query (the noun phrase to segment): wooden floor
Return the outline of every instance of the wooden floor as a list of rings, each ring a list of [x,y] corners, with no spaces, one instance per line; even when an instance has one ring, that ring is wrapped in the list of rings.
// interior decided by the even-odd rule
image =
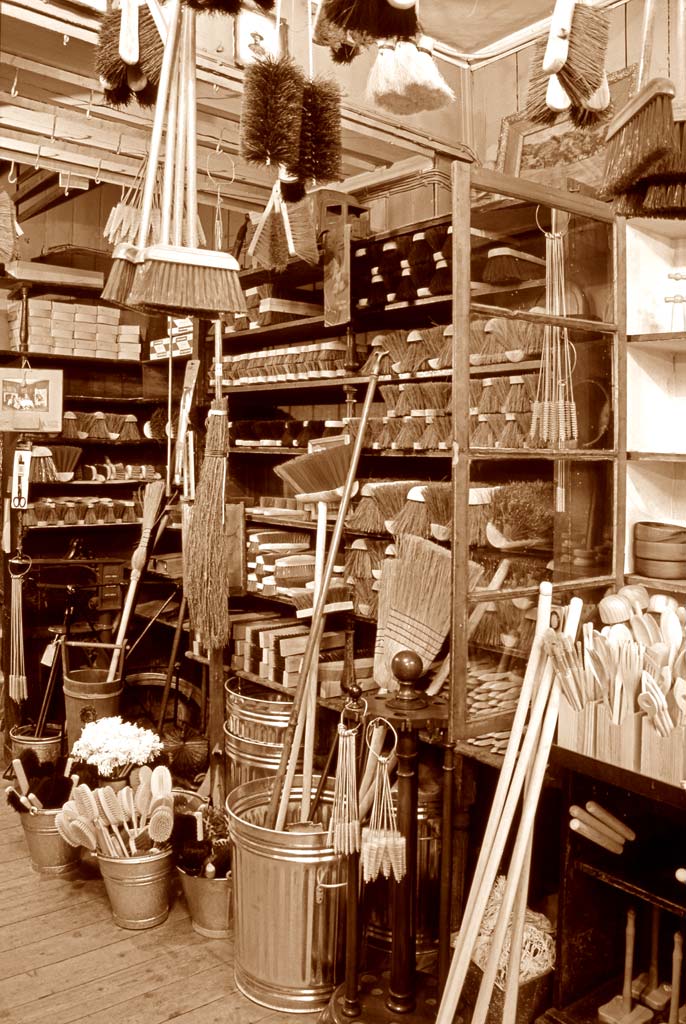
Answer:
[[[126,931],[114,925],[103,883],[96,872],[85,869],[75,881],[39,875],[31,869],[19,816],[0,797],[0,1024],[159,1024],[172,1020],[179,1024],[316,1024],[317,1014],[283,1014],[260,1007],[237,992],[234,982],[232,940],[209,940],[194,932],[182,897],[177,890],[167,922],[144,931]]]

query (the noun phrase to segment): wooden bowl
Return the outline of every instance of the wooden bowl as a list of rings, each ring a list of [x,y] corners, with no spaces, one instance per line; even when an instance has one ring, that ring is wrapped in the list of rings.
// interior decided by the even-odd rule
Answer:
[[[635,557],[635,572],[640,575],[651,578],[658,579],[672,580],[679,579],[686,579],[686,561],[664,561]]]
[[[634,526],[634,541],[645,541],[659,543],[670,543],[674,542],[681,543],[686,543],[686,528],[674,524],[670,524],[647,522],[637,522]]]
[[[647,559],[651,559],[661,561],[669,561],[686,562],[686,542],[656,542],[635,540],[634,545],[634,554],[636,558]]]

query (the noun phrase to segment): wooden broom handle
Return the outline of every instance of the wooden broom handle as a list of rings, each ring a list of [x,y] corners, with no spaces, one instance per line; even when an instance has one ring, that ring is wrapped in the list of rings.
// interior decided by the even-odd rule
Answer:
[[[141,218],[138,237],[138,248],[144,248],[147,242],[150,226],[154,193],[156,184],[162,137],[178,40],[181,4],[179,0],[168,0],[169,28],[164,51],[153,124],[143,189],[141,208]]]
[[[172,235],[172,216],[174,185],[175,155],[179,86],[179,64],[177,51],[172,72],[172,79],[169,96],[167,126],[165,141],[165,148],[161,205],[160,244],[166,245],[170,244]]]
[[[637,92],[645,86],[649,78],[652,59],[656,10],[656,0],[644,0],[644,5],[641,35],[642,41],[642,47],[636,88]]]
[[[282,788],[304,697],[315,650],[319,647],[324,618],[324,611],[327,595],[343,533],[345,520],[356,482],[357,470],[380,371],[381,360],[385,352],[379,350],[370,374],[368,386],[353,447],[349,469],[339,507],[322,579],[321,589],[316,599],[309,633],[287,726],[285,730],[279,765],[276,773],[264,824],[266,828],[275,829]]]
[[[681,106],[680,115],[682,119],[686,113],[686,65],[686,0],[678,0],[677,4],[676,25],[676,37],[675,46],[672,52],[671,75],[676,91],[676,102]]]
[[[177,247],[183,246],[184,236],[186,170],[186,142],[187,120],[186,116],[188,99],[187,92],[187,83],[185,70],[187,54],[187,27],[189,8],[184,7],[183,11],[179,45],[179,55],[177,63],[178,97],[176,116],[177,120],[174,159],[174,182],[172,224],[172,244]]]
[[[198,210],[197,187],[197,100],[196,77],[196,34],[195,11],[191,8],[186,8],[184,13],[187,17],[187,33],[185,55],[185,72],[187,108],[186,112],[187,122],[187,152],[186,161],[187,173],[188,247],[198,248]]]

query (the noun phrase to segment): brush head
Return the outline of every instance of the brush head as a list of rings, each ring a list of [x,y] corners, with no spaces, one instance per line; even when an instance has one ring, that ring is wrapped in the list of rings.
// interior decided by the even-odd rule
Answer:
[[[184,5],[199,12],[224,14],[233,16],[238,14],[241,10],[242,4],[241,0],[182,0]]]
[[[339,65],[349,65],[362,52],[362,48],[355,43],[347,42],[343,42],[338,45],[330,47],[330,54],[333,63]]]
[[[298,176],[304,180],[316,180],[319,184],[340,179],[342,175],[341,102],[341,89],[335,81],[320,76],[306,83],[304,87],[297,170]]]
[[[243,96],[241,110],[239,146],[241,155],[248,161],[263,164],[283,164],[289,167],[297,165],[305,81],[301,70],[289,56],[274,58],[269,56],[255,61],[245,69]]]
[[[357,32],[376,40],[386,38],[415,36],[420,31],[415,4],[404,9],[397,8],[386,2],[375,0],[323,0],[323,13],[327,20],[347,31]]]

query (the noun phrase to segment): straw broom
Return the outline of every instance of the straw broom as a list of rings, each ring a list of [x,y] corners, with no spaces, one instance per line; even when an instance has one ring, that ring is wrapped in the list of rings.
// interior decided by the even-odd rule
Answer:
[[[143,500],[142,526],[141,537],[131,559],[131,574],[117,634],[111,662],[109,667],[107,681],[110,682],[117,678],[117,671],[119,670],[123,648],[130,617],[134,607],[140,579],[145,569],[152,532],[156,524],[165,496],[165,483],[163,479],[146,484]]]

